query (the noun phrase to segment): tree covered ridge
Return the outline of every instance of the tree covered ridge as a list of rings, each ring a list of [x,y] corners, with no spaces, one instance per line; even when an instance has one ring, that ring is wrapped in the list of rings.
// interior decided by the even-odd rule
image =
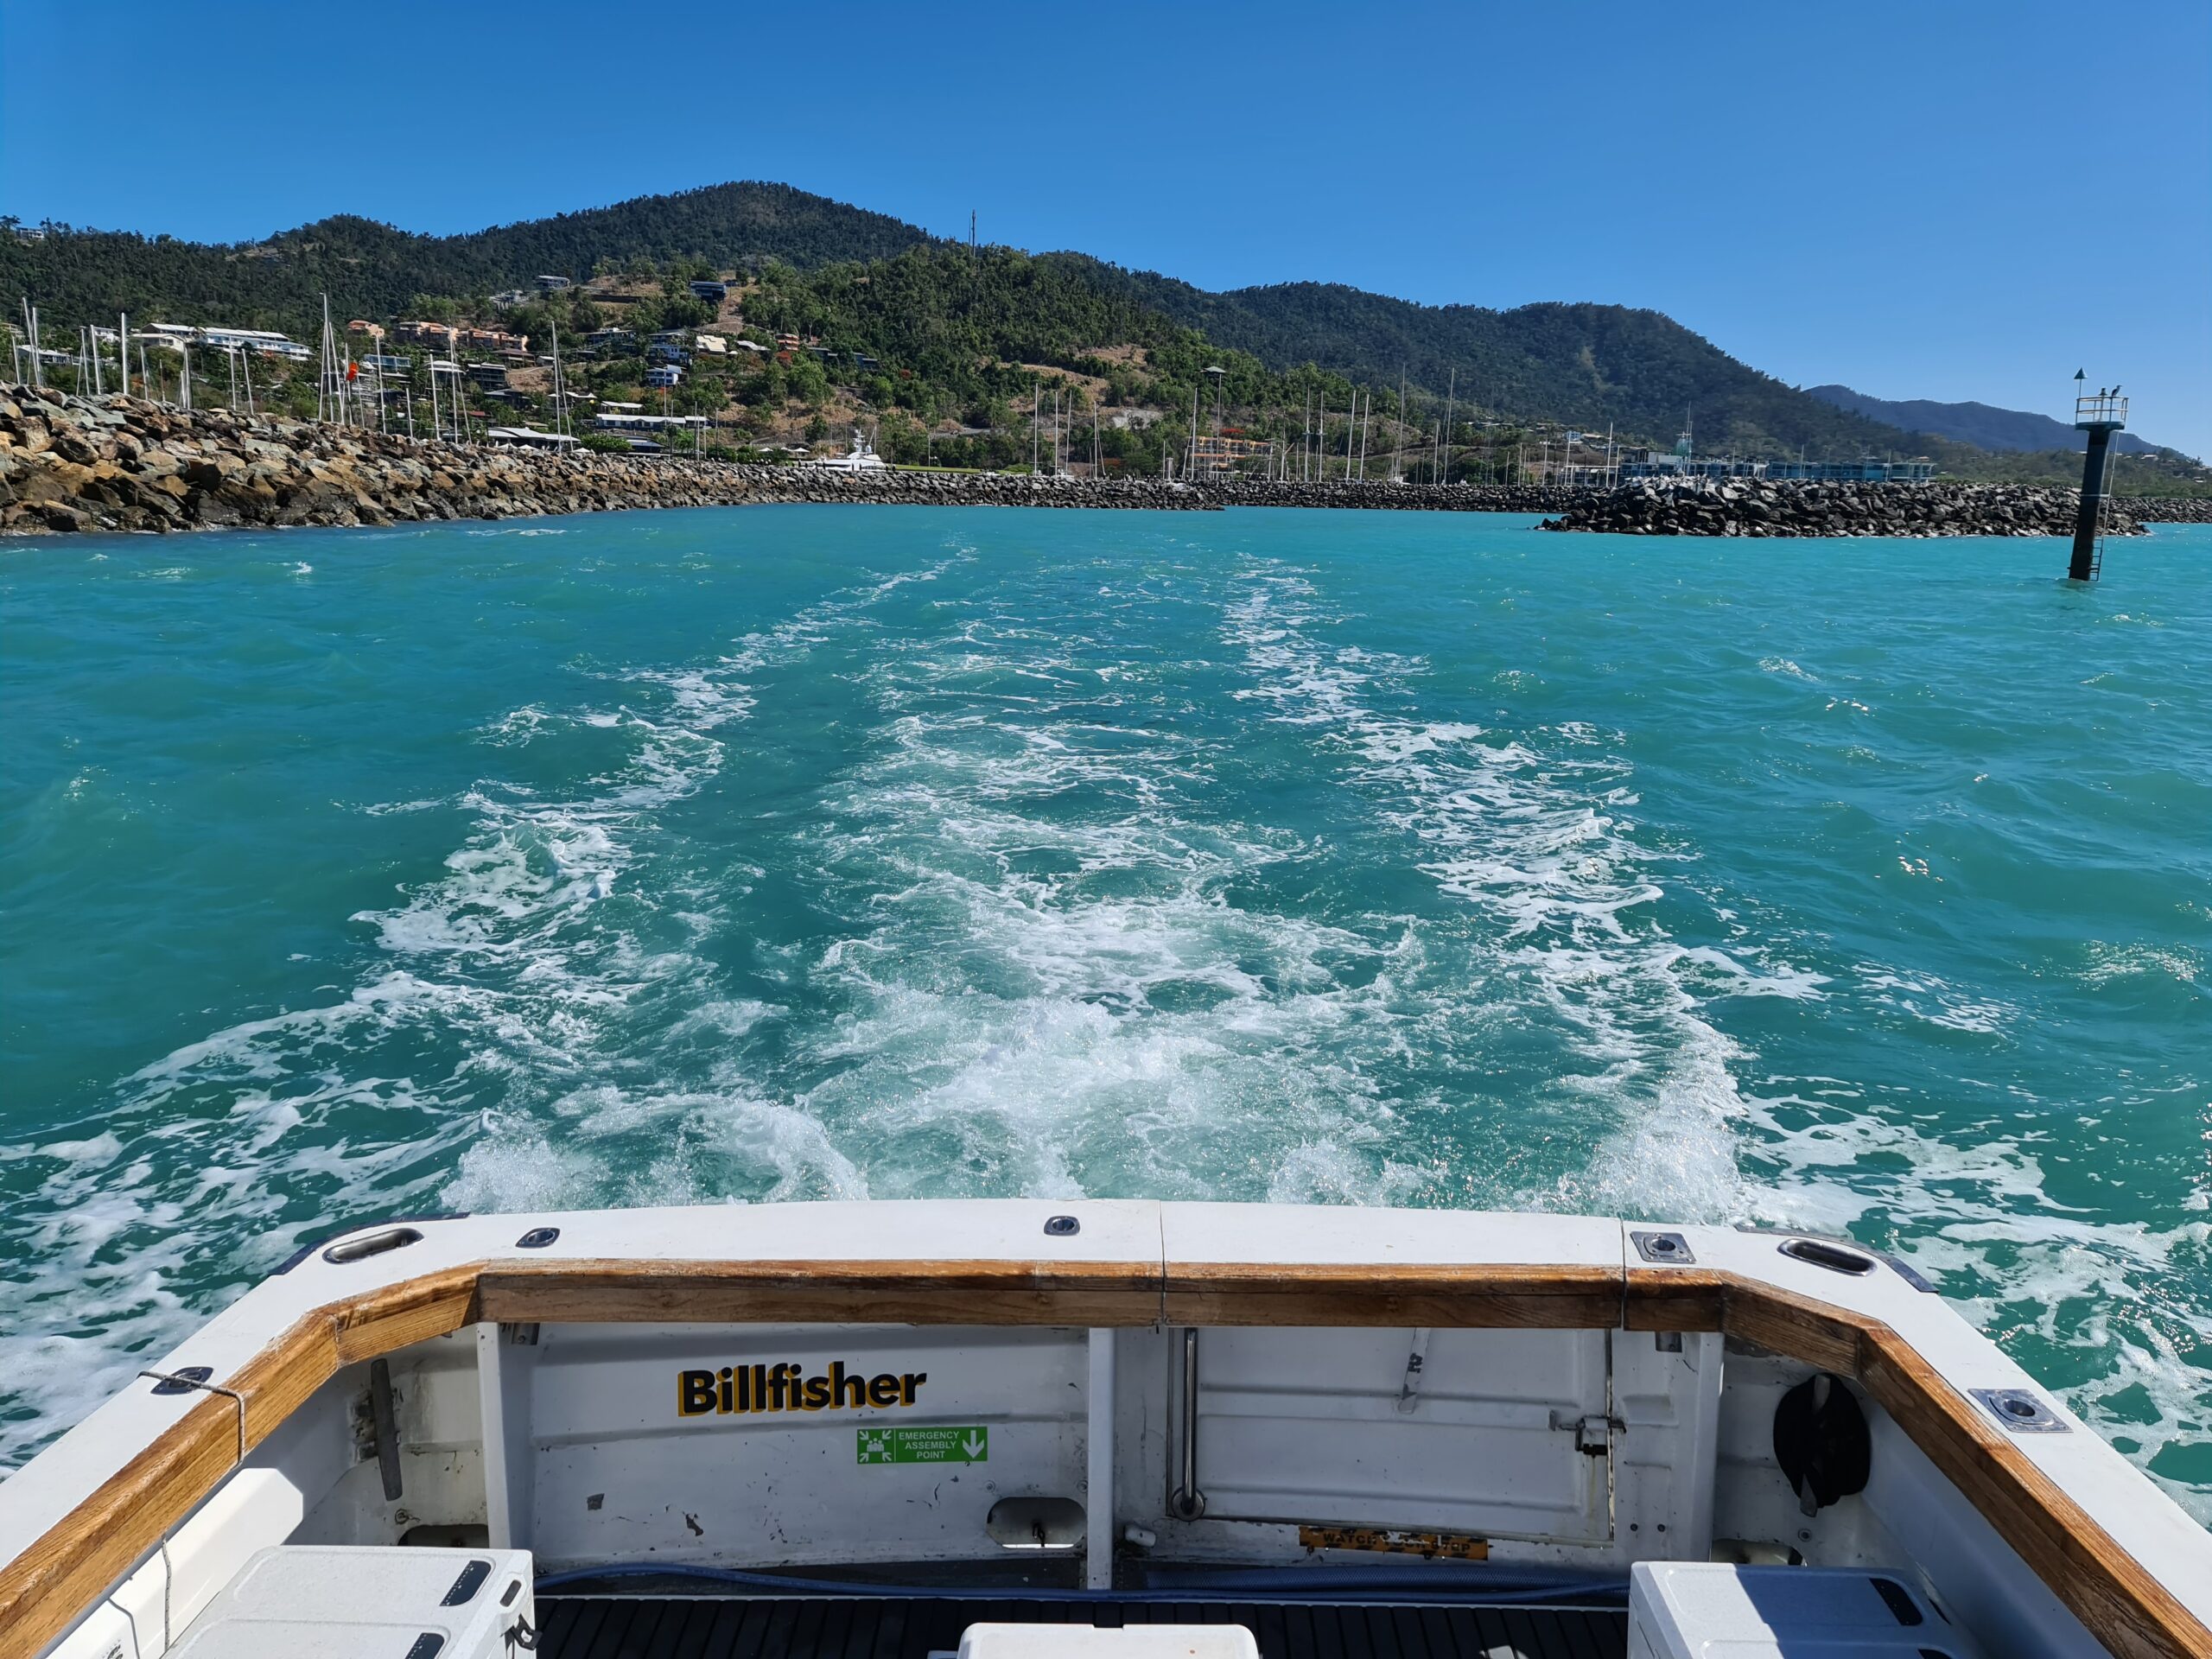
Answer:
[[[781,184],[741,181],[452,235],[420,236],[356,215],[335,215],[253,244],[213,245],[54,226],[41,238],[0,234],[0,303],[11,316],[27,293],[67,337],[79,321],[114,317],[279,328],[311,341],[327,292],[334,315],[387,321],[444,298],[446,315],[489,314],[486,296],[550,275],[658,267],[741,272],[766,278],[747,302],[748,325],[817,336],[840,353],[876,358],[901,393],[928,387],[931,409],[1006,400],[1025,385],[1016,365],[1051,364],[1103,382],[1114,404],[1153,397],[1183,409],[1208,362],[1224,367],[1231,408],[1287,410],[1310,395],[1342,412],[1352,382],[1374,390],[1384,411],[1395,411],[1402,376],[1413,423],[1433,429],[1449,397],[1461,417],[1554,423],[1668,447],[1688,422],[1701,453],[1849,458],[1869,453],[1931,453],[1952,469],[1979,469],[1992,459],[1967,446],[1908,433],[1783,385],[1658,312],[1610,304],[1545,302],[1503,310],[1468,305],[1427,306],[1334,283],[1295,282],[1213,293],[1158,273],[1129,270],[1081,253],[968,248],[893,219]]]
[[[12,313],[25,293],[49,315],[73,322],[127,311],[143,318],[300,330],[318,321],[326,292],[335,315],[391,318],[423,294],[470,298],[528,283],[539,273],[583,276],[604,261],[703,259],[720,269],[753,265],[774,257],[797,268],[886,257],[930,239],[918,227],[785,185],[741,181],[449,236],[422,236],[356,215],[335,215],[250,244],[200,244],[127,232],[52,226],[37,240],[0,234],[0,298]]]
[[[1292,282],[1211,294],[1158,274],[1118,272],[1113,277],[1174,319],[1274,365],[1307,361],[1341,371],[1358,363],[1364,378],[1402,366],[1408,385],[1442,397],[1455,381],[1463,401],[1525,421],[1561,423],[1669,445],[1688,422],[1702,452],[1779,454],[1806,449],[1840,456],[1898,449],[1907,442],[1900,429],[1837,410],[1741,362],[1657,310],[1593,302],[1540,302],[1504,310],[1468,305],[1427,306],[1339,284]]]

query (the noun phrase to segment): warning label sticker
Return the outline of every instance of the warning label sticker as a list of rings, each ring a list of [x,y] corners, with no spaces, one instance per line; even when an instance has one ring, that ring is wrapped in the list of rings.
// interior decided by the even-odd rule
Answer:
[[[857,1430],[857,1461],[860,1465],[972,1463],[988,1461],[988,1430],[980,1426],[861,1428]]]

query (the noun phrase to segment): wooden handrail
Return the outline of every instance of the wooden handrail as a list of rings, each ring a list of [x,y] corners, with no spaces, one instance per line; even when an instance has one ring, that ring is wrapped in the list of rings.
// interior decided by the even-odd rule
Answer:
[[[1164,1293],[1165,1322],[1173,1325],[1432,1326],[1471,1328],[1611,1329],[1619,1324],[1625,1281],[1618,1265],[1448,1264],[1363,1264],[1354,1268],[1329,1265],[1264,1263],[1205,1263],[1173,1268]]]

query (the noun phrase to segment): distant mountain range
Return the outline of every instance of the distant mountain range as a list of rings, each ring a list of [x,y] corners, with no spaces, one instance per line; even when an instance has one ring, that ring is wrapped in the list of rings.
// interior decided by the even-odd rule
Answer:
[[[1687,424],[1701,452],[1833,457],[1932,451],[1949,467],[1974,458],[1958,444],[2009,449],[2075,447],[2073,431],[2044,417],[1967,404],[1886,404],[1834,385],[1802,392],[1745,364],[1661,313],[1613,305],[1543,303],[1501,311],[1471,306],[1427,307],[1340,285],[1299,283],[1211,293],[1160,274],[1129,271],[1078,253],[1056,253],[1034,260],[1065,311],[1070,289],[1095,296],[1096,315],[1150,317],[1128,338],[1157,337],[1160,327],[1195,330],[1215,346],[1247,353],[1278,372],[1310,363],[1378,389],[1406,385],[1439,404],[1455,397],[1459,411],[1559,423],[1669,447]],[[134,318],[282,328],[312,340],[326,294],[335,315],[390,321],[433,296],[467,302],[552,273],[578,276],[641,260],[701,259],[725,271],[778,261],[808,273],[862,267],[923,248],[953,253],[962,246],[897,219],[782,185],[749,181],[722,184],[451,236],[420,236],[356,216],[338,215],[250,244],[212,245],[53,226],[29,235],[0,218],[0,310],[11,316],[27,295],[63,339],[79,323],[128,311]],[[1027,320],[1010,315],[982,344],[1016,361]]]
[[[1701,454],[1812,454],[1844,459],[1897,451],[1907,442],[1897,429],[1841,411],[1741,362],[1661,312],[1611,304],[1541,302],[1502,311],[1470,305],[1429,307],[1338,284],[1294,283],[1211,293],[1160,275],[1128,272],[1092,262],[1095,282],[1122,287],[1151,307],[1222,345],[1248,352],[1278,371],[1309,362],[1362,382],[1389,386],[1401,369],[1414,389],[1520,420],[1551,421],[1669,447],[1687,426]]]
[[[1871,397],[1839,384],[1807,388],[1808,394],[1842,410],[1912,433],[1924,433],[1995,452],[2043,452],[2085,448],[2086,435],[2058,420],[2037,413],[1999,408],[1977,402],[1941,403],[1924,399],[1896,401]],[[2161,447],[2124,431],[2115,437],[2114,447],[2126,454],[2155,454]]]

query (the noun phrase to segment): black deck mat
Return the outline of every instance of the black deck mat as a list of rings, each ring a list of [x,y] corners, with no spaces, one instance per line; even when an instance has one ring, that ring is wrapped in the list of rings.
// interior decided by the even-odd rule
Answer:
[[[1627,1619],[1624,1611],[1541,1608],[1204,1601],[1122,1602],[887,1597],[590,1597],[553,1594],[537,1602],[543,1637],[536,1659],[927,1659],[930,1653],[956,1650],[964,1629],[979,1622],[1066,1622],[1096,1624],[1236,1623],[1252,1629],[1262,1659],[1626,1659]]]

